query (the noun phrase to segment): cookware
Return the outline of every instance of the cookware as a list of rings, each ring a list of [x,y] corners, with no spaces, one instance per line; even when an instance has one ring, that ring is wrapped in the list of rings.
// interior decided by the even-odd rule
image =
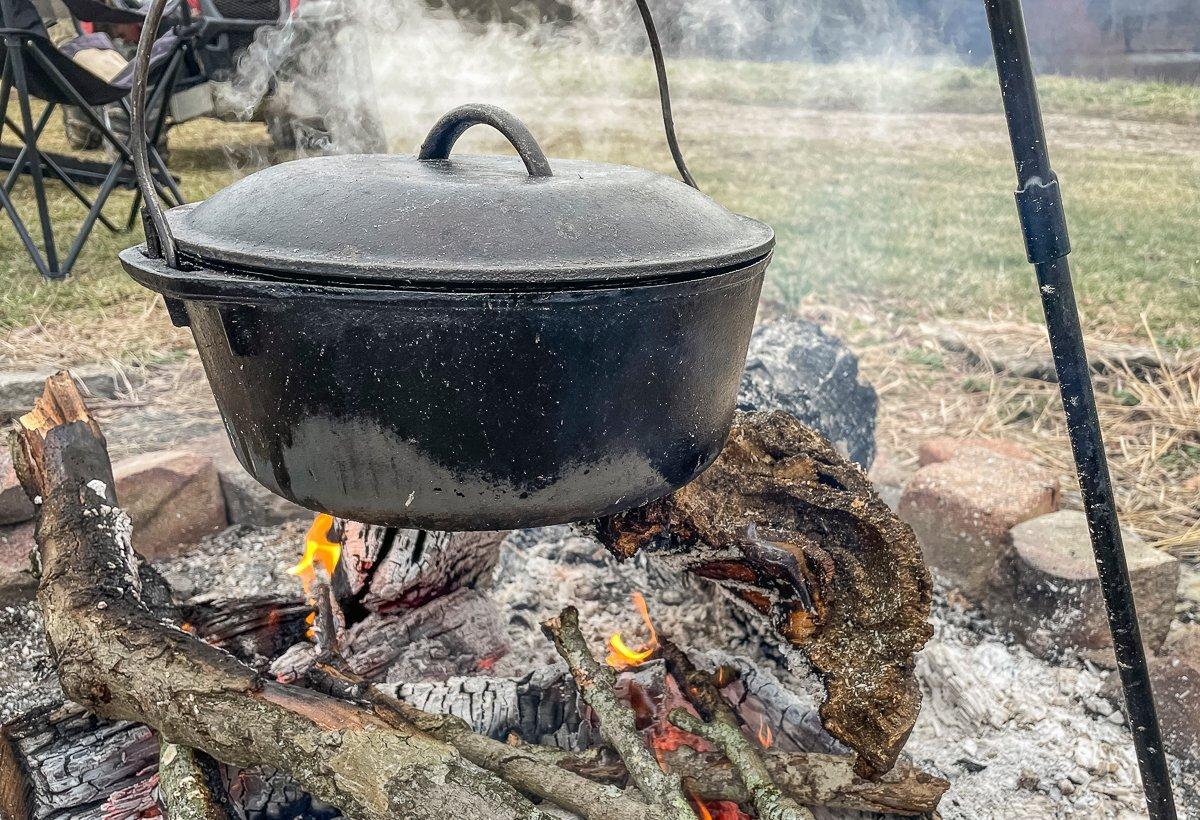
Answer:
[[[157,212],[152,189],[142,187],[150,213],[147,244],[120,254],[129,275],[165,296],[174,321],[190,326],[235,451],[246,469],[271,490],[306,507],[365,522],[453,530],[529,526],[586,519],[634,507],[686,484],[716,457],[727,435],[763,275],[775,240],[769,227],[729,212],[691,187],[645,170],[591,162],[547,159],[523,124],[501,109],[473,104],[452,111],[433,127],[418,156],[333,156],[298,160],[259,171],[197,204]],[[483,122],[500,130],[518,151],[516,157],[450,157],[454,142],[467,128]]]

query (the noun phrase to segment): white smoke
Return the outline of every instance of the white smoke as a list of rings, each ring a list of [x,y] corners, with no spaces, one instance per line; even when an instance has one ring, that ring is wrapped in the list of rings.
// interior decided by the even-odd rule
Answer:
[[[487,102],[509,109],[530,123],[536,135],[557,134],[581,153],[619,119],[631,117],[627,101],[654,99],[653,74],[644,30],[634,0],[573,0],[569,22],[540,11],[533,3],[511,6],[503,22],[486,22],[442,8],[435,10],[422,0],[334,0],[337,6],[309,5],[301,0],[301,10],[335,8],[344,22],[335,33],[304,21],[262,31],[240,61],[231,101],[246,116],[263,107],[270,113],[286,112],[299,122],[320,121],[326,131],[315,148],[340,152],[371,150],[412,151],[430,125],[449,109],[465,102]],[[657,0],[650,3],[669,54],[668,69],[694,58],[725,60],[732,76],[764,60],[835,61],[873,59],[894,64],[945,51],[931,39],[926,22],[901,14],[895,0]],[[868,109],[885,93],[882,84],[861,89],[860,107]],[[495,144],[495,139],[473,133],[470,138],[483,145]],[[657,122],[647,118],[637,126],[657,130]]]

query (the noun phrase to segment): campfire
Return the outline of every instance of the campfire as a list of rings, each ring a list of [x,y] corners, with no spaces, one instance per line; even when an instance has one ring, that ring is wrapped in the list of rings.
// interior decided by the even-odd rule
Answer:
[[[461,817],[706,818],[800,818],[813,806],[916,815],[932,811],[948,784],[915,768],[900,755],[915,709],[911,656],[928,635],[929,582],[911,535],[874,496],[863,476],[817,437],[780,412],[741,415],[724,454],[702,478],[669,498],[596,524],[592,532],[612,554],[675,574],[707,600],[711,618],[750,623],[764,650],[803,653],[825,682],[825,747],[811,745],[811,728],[795,723],[793,696],[756,662],[698,643],[706,630],[689,630],[672,616],[673,606],[639,591],[617,602],[616,630],[598,635],[571,605],[539,626],[560,662],[531,669],[515,650],[514,637],[534,642],[531,632],[503,626],[500,593],[492,587],[504,532],[445,533],[372,526],[319,514],[297,549],[294,594],[179,606],[154,572],[128,550],[126,519],[114,499],[102,438],[68,377],[52,379],[36,411],[22,420],[21,468],[42,501],[43,608],[51,641],[61,650],[59,671],[66,693],[98,718],[70,706],[33,713],[12,733],[0,775],[29,810],[65,799],[54,779],[27,777],[86,749],[93,760],[122,761],[119,772],[96,766],[90,801],[109,817],[157,816],[158,804],[226,807],[203,817],[422,817],[449,812]],[[867,640],[855,640],[866,609],[889,614]],[[562,578],[590,570],[563,553]]]

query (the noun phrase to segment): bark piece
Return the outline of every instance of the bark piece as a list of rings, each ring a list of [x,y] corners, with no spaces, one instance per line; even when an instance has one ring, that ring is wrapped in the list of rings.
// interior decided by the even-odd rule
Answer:
[[[462,818],[546,818],[544,814],[498,778],[463,759],[455,750],[425,735],[382,724],[370,710],[323,695],[266,681],[228,654],[172,627],[170,609],[143,596],[143,579],[131,545],[129,518],[117,507],[112,473],[103,440],[67,373],[52,377],[34,411],[22,418],[16,431],[17,471],[28,494],[43,496],[38,539],[43,572],[39,600],[65,694],[104,718],[144,721],[175,742],[202,749],[223,762],[243,767],[263,764],[286,772],[312,794],[363,820],[387,820],[394,817],[442,818],[447,804]]]
[[[912,531],[877,497],[863,471],[843,458],[817,434],[783,412],[737,414],[729,440],[717,461],[694,481],[664,500],[600,522],[597,535],[617,556],[628,557],[643,549],[676,567],[718,581],[735,599],[766,617],[788,644],[802,651],[824,682],[827,694],[819,713],[828,732],[859,753],[859,774],[873,778],[892,768],[916,719],[921,697],[913,672],[913,655],[930,637],[931,580]]]

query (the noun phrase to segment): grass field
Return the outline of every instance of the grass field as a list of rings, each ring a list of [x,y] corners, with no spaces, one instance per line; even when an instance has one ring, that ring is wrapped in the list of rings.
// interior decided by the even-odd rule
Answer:
[[[681,134],[694,170],[705,189],[725,204],[773,224],[780,239],[769,292],[792,306],[807,298],[841,305],[858,300],[916,317],[990,314],[1035,318],[1038,308],[1023,255],[1010,193],[1013,179],[993,78],[983,69],[927,70],[683,62],[675,70]],[[1200,252],[1196,238],[1200,207],[1200,90],[1190,87],[1049,77],[1042,84],[1055,162],[1064,183],[1086,323],[1111,335],[1140,334],[1143,313],[1161,344],[1174,348],[1200,345]],[[118,270],[114,253],[138,238],[98,231],[69,282],[41,283],[24,258],[10,226],[0,228],[4,280],[0,288],[0,339],[33,324],[79,326],[145,309],[147,296]],[[614,70],[632,73],[621,85],[633,96],[610,107],[594,133],[578,123],[596,123],[597,99],[584,82],[577,97],[529,104],[523,112],[552,153],[670,168],[657,125],[649,78],[623,61]],[[266,158],[267,139],[261,126],[198,121],[172,132],[173,164],[190,199],[205,197]],[[154,356],[173,334],[142,324],[139,333],[121,335],[107,352],[119,356]],[[83,214],[67,193],[55,188],[54,207],[60,223],[70,228]],[[410,150],[426,123],[401,123],[394,130],[394,150]],[[21,181],[15,198],[32,219],[31,201]],[[113,209],[129,201],[124,193],[114,198]]]

